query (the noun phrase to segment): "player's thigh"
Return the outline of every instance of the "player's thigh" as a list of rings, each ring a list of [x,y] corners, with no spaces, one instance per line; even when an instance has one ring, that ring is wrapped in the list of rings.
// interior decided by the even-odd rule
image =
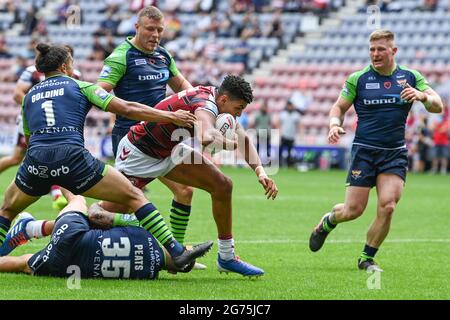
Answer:
[[[125,204],[133,206],[132,202],[141,201],[141,202],[145,200],[143,193],[137,188],[133,186],[129,180],[122,174],[114,168],[110,166],[107,167],[106,173],[100,181],[90,189],[83,193],[83,195],[92,198]]]
[[[378,197],[378,203],[381,204],[392,203],[396,203],[400,200],[404,187],[405,181],[398,175],[391,173],[384,173],[377,176],[377,185],[376,185]]]
[[[194,161],[189,163],[181,163],[175,166],[172,170],[167,173],[164,177],[175,182],[208,191],[212,191],[222,184],[226,182],[227,178],[223,174],[213,163],[198,153],[194,151]]]
[[[9,186],[5,193],[3,206],[2,207],[2,211],[12,219],[19,213],[36,201],[41,197],[37,196],[32,196],[27,194],[18,188],[14,180]]]

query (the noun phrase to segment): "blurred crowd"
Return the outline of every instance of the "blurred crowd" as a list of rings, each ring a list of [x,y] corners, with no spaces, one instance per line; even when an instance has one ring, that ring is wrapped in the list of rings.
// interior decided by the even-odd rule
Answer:
[[[449,139],[450,137],[450,108],[448,104],[448,100],[443,99],[445,109],[442,114],[428,114],[420,110],[420,109],[410,113],[407,122],[406,136],[409,155],[410,170],[413,172],[428,172],[432,174],[447,174],[449,169],[450,147]]]
[[[380,8],[380,12],[400,12],[406,9],[410,10],[412,9],[416,11],[427,12],[431,12],[436,11],[440,2],[445,5],[448,4],[446,0],[419,0],[415,1],[389,0],[366,0],[365,5],[359,8],[359,12],[366,12],[368,7],[373,6],[377,6]]]

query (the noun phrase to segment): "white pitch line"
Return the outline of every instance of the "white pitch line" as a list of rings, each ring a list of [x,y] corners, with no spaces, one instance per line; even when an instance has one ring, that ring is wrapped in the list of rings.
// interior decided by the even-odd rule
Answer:
[[[307,240],[279,239],[273,239],[271,240],[235,240],[235,243],[250,244],[296,244],[294,243],[303,244],[307,244],[310,242]],[[450,239],[394,239],[390,240],[383,241],[386,243],[450,243]],[[364,242],[364,239],[344,239],[340,240],[327,240],[326,243],[336,244],[345,243],[359,243]],[[199,243],[202,241],[193,241],[193,243]]]
[[[310,242],[307,240],[281,239],[274,239],[270,240],[235,240],[235,243],[240,244],[307,244]],[[396,244],[403,243],[450,243],[450,239],[393,239],[384,241],[384,243],[392,243]],[[359,244],[364,242],[363,238],[359,239],[353,239],[331,240],[327,240],[326,243],[329,244]],[[37,243],[32,242],[27,244],[28,247],[34,247],[43,248],[47,244]],[[204,241],[189,241],[190,244],[196,244]]]

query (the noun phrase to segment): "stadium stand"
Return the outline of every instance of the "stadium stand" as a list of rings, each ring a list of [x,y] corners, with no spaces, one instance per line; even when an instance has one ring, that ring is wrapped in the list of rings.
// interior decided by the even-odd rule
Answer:
[[[22,56],[32,64],[33,46],[38,38],[74,46],[77,65],[86,81],[95,82],[102,66],[102,60],[93,60],[93,45],[101,51],[110,35],[116,45],[133,32],[135,14],[143,3],[156,3],[166,14],[167,25],[163,45],[174,55],[178,67],[193,84],[218,84],[223,76],[228,73],[245,75],[253,83],[255,100],[246,110],[249,117],[263,104],[267,105],[276,123],[278,113],[284,108],[289,98],[296,92],[308,97],[310,102],[303,112],[297,144],[325,144],[328,124],[327,114],[348,75],[368,63],[367,36],[373,30],[367,27],[368,5],[378,4],[382,14],[379,27],[388,28],[396,33],[399,49],[398,62],[421,71],[434,86],[447,83],[450,78],[450,39],[449,0],[439,0],[434,6],[423,0],[393,1],[332,0],[326,1],[280,1],[274,0],[252,1],[208,1],[204,0],[176,1],[134,1],[126,5],[110,0],[97,1],[91,0],[49,0],[39,1],[30,16],[30,1],[22,1],[21,5],[14,5],[14,0],[0,3],[0,27],[6,43],[3,55],[0,47],[0,70],[3,78],[0,84],[0,118],[3,123],[13,123],[18,110],[12,99],[17,62],[13,56]],[[107,122],[109,115],[93,109],[89,116],[89,124],[95,126]],[[350,134],[356,127],[356,114],[350,111],[344,123]],[[33,26],[31,32],[26,32],[29,25]]]

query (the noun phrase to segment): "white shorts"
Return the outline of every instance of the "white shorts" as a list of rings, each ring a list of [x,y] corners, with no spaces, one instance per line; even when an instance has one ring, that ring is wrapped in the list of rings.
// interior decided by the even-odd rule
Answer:
[[[194,149],[187,145],[180,142],[172,151],[172,155],[163,159],[157,159],[145,154],[132,144],[129,140],[127,136],[124,136],[121,140],[118,146],[116,159],[115,162],[115,166],[117,170],[123,173],[128,177],[141,178],[150,181],[155,178],[162,177],[171,171],[174,167],[183,162],[186,158],[190,156]]]

